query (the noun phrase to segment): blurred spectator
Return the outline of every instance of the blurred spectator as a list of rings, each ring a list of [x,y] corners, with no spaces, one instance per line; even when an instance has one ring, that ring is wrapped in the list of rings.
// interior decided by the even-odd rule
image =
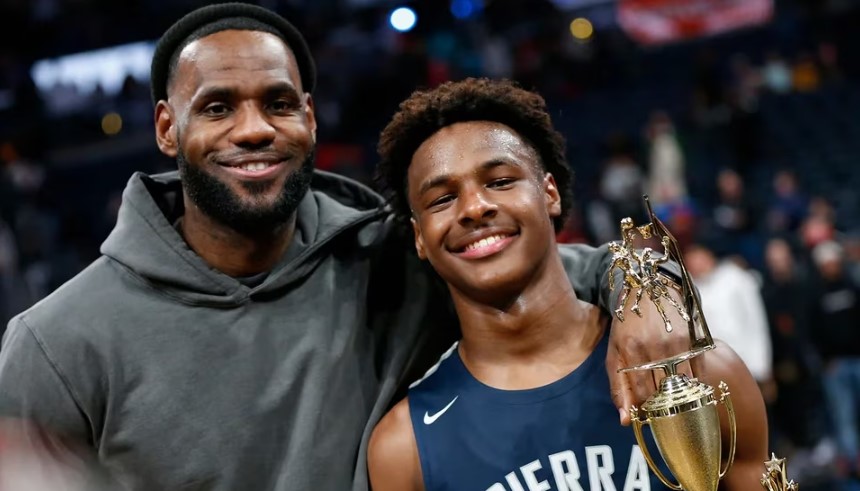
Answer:
[[[857,420],[860,413],[860,286],[852,284],[846,273],[843,248],[834,241],[825,241],[815,246],[811,254],[820,276],[820,283],[814,320],[814,327],[811,331],[811,336],[825,365],[824,379],[833,426],[842,454],[842,466],[845,473],[860,479],[860,431]]]
[[[668,225],[682,249],[690,243],[696,231],[697,212],[688,196],[684,155],[673,122],[665,111],[657,111],[652,113],[645,131],[645,137],[650,145],[648,174],[646,190],[656,215]]]
[[[788,242],[781,238],[773,238],[767,243],[765,257],[766,269],[762,294],[768,316],[773,352],[774,378],[777,389],[777,397],[773,406],[774,438],[781,443],[789,443],[794,447],[812,447],[826,435],[826,414],[821,406],[816,404],[797,404],[798,401],[822,400],[821,364],[809,339],[809,330],[813,326],[816,304],[816,291],[809,272],[794,255]]]
[[[774,195],[769,206],[767,218],[769,228],[772,233],[793,232],[798,228],[801,222],[806,215],[808,207],[808,199],[800,190],[796,175],[791,170],[779,170],[773,178]]]
[[[608,204],[612,213],[613,223],[617,224],[623,217],[631,217],[638,223],[643,214],[642,196],[644,187],[644,176],[642,170],[633,158],[633,153],[630,142],[626,137],[616,134],[608,140],[609,156],[604,164],[600,181],[600,195]]]
[[[7,142],[7,148],[4,149],[4,156],[6,160],[5,172],[8,178],[15,190],[16,195],[32,195],[37,192],[44,182],[46,173],[43,165],[32,159],[22,155],[16,145]]]
[[[833,221],[832,210],[822,198],[817,198],[812,200],[809,210],[809,215],[803,220],[799,231],[801,240],[804,246],[808,249],[812,249],[819,244],[833,239],[835,235],[835,229]]]
[[[798,92],[809,92],[817,90],[821,84],[821,74],[814,58],[810,52],[801,52],[798,57],[792,68],[792,81],[793,89]]]
[[[833,227],[832,223],[828,222],[817,216],[811,216],[805,220],[801,228],[801,238],[803,243],[806,248],[811,250],[825,243],[832,242],[835,235],[835,231]]]
[[[828,199],[822,196],[817,196],[812,198],[809,202],[808,215],[810,218],[819,219],[824,222],[833,223],[835,219],[835,212],[832,205]]]
[[[759,286],[754,276],[730,259],[718,259],[713,247],[700,242],[688,248],[684,254],[686,265],[700,293],[703,311],[712,335],[728,344],[738,354],[761,387],[767,401],[771,402],[775,396],[773,388],[772,367],[772,348],[765,310]]]
[[[744,182],[738,173],[730,169],[724,169],[717,175],[717,188],[718,194],[717,201],[711,212],[709,228],[706,235],[719,239],[722,243],[721,248],[730,253],[740,253],[749,261],[755,254],[752,250],[756,247],[753,233],[755,229],[755,207],[746,192]]]
[[[757,108],[759,92],[763,84],[762,75],[758,68],[752,65],[748,58],[745,55],[737,54],[732,57],[730,62],[733,74],[734,80],[733,92],[740,107],[749,112],[753,111]]]
[[[652,114],[646,130],[646,136],[650,145],[647,190],[650,199],[655,206],[683,203],[687,200],[687,189],[685,177],[685,166],[683,153],[671,120],[665,112],[659,111]]]
[[[614,219],[612,211],[607,203],[600,199],[592,199],[586,205],[586,222],[588,226],[589,234],[595,242],[600,244],[619,239],[618,225],[618,221]]]
[[[772,51],[767,54],[765,64],[762,70],[763,81],[764,87],[776,94],[785,94],[791,91],[792,87],[792,75],[788,64],[778,52]]]

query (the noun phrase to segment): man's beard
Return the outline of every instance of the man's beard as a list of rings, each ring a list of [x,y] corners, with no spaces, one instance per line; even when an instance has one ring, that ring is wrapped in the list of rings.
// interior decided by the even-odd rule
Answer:
[[[193,203],[206,215],[238,232],[249,235],[258,235],[264,233],[271,233],[290,220],[309,188],[313,175],[315,148],[311,148],[300,167],[288,176],[276,201],[270,205],[256,204],[246,204],[223,182],[216,177],[187,161],[181,148],[177,156],[177,163],[185,192]],[[265,192],[270,182],[241,182],[241,185],[252,195]]]

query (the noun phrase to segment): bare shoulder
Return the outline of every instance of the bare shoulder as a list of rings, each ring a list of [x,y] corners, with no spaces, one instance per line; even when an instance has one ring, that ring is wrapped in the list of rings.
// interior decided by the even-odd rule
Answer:
[[[701,379],[705,382],[715,387],[721,382],[726,382],[734,398],[736,392],[738,397],[748,397],[761,403],[762,412],[764,409],[764,405],[758,385],[746,366],[734,350],[725,343],[719,340],[715,340],[716,348],[708,352],[701,358],[702,362],[703,375]]]
[[[368,448],[368,468],[371,484],[374,491],[401,490],[424,491],[419,455],[410,416],[408,399],[404,399],[395,405],[382,419],[373,431]]]

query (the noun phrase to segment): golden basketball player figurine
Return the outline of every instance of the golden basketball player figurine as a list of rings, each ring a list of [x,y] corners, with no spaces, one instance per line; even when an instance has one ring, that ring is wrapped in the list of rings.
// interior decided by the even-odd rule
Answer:
[[[619,306],[614,312],[619,320],[624,321],[624,308],[631,290],[635,288],[641,290],[642,286],[642,282],[639,274],[632,264],[632,259],[635,259],[635,255],[627,248],[623,245],[616,242],[610,242],[608,246],[613,255],[612,263],[608,274],[611,277],[614,270],[619,269],[624,272],[622,291],[619,302]],[[609,287],[610,291],[614,291],[615,283],[610,280]],[[634,311],[638,312],[638,305]]]
[[[648,293],[648,298],[652,301],[662,318],[667,332],[672,332],[673,328],[660,299],[666,299],[679,313],[685,322],[689,322],[690,318],[685,308],[678,303],[670,294],[668,288],[659,276],[659,265],[666,262],[671,258],[668,252],[670,241],[669,236],[663,236],[661,241],[664,251],[662,255],[654,258],[654,251],[649,247],[644,248],[641,253],[637,253],[633,245],[636,231],[644,238],[649,238],[651,234],[649,229],[642,227],[634,228],[632,220],[628,217],[621,220],[622,243],[613,242],[609,244],[609,248],[613,255],[613,260],[609,272],[610,277],[616,268],[624,272],[623,288],[615,314],[620,321],[624,322],[624,311],[627,300],[632,290],[636,288],[635,301],[630,310],[641,317],[640,303],[644,293]],[[610,281],[610,291],[614,291],[614,282]]]

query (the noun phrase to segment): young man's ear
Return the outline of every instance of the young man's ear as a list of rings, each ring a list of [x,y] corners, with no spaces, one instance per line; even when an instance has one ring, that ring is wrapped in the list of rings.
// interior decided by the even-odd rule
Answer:
[[[417,222],[414,217],[410,219],[413,228],[415,243],[416,251],[419,258],[423,260],[427,259],[422,235],[418,226]]]
[[[178,153],[178,147],[176,123],[176,118],[172,107],[165,100],[161,100],[156,104],[154,117],[155,123],[155,131],[157,144],[161,152],[169,157],[176,157]]]
[[[561,215],[561,197],[554,179],[551,173],[546,173],[543,182],[543,189],[545,194],[547,210],[550,217],[554,218]]]

